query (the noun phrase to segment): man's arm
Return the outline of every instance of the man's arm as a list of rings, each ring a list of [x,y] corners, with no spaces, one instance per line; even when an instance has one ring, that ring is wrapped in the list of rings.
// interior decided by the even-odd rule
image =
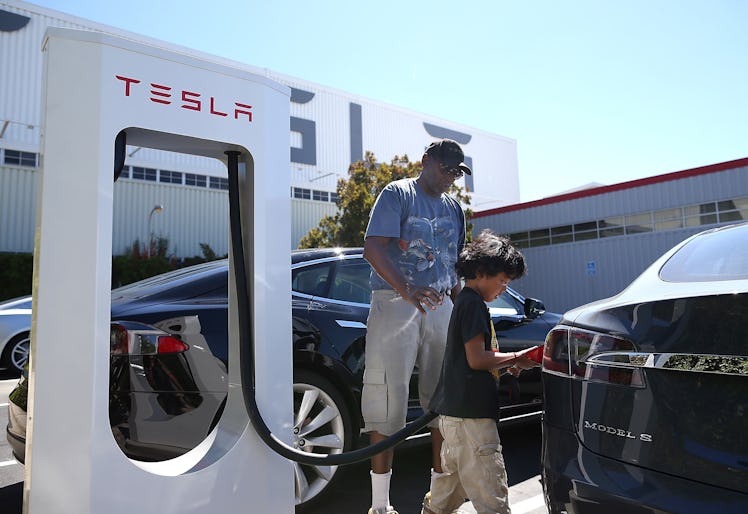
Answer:
[[[404,299],[418,308],[422,314],[427,314],[424,305],[433,309],[442,302],[442,296],[434,289],[430,287],[410,287],[405,278],[397,267],[388,256],[386,249],[392,238],[380,236],[369,236],[365,238],[363,256],[380,276]]]

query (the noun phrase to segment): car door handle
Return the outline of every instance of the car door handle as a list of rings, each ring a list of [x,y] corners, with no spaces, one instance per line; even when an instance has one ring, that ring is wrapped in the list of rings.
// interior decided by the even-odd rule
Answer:
[[[617,367],[655,369],[731,375],[748,376],[748,357],[742,356],[708,354],[674,353],[627,352],[606,352],[590,357],[586,362],[593,365]]]
[[[336,319],[335,322],[340,326],[344,328],[355,328],[366,329],[366,324],[359,321],[346,320]]]

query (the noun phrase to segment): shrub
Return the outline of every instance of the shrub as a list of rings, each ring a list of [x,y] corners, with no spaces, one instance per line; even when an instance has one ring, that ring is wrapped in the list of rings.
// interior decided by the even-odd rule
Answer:
[[[150,256],[137,239],[133,244],[130,250],[125,255],[113,256],[112,261],[112,289],[153,276],[187,266],[223,258],[215,253],[210,246],[204,243],[200,244],[203,255],[180,259],[166,256],[169,241],[163,237],[153,241]],[[21,296],[29,295],[32,291],[33,255],[24,253],[0,253],[0,301]]]

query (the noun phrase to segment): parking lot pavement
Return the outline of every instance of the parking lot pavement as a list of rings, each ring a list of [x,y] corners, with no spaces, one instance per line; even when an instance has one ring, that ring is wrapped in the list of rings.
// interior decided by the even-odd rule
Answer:
[[[526,426],[499,429],[510,488],[510,502],[513,514],[547,514],[540,482],[540,457],[541,431],[539,423]],[[429,486],[431,450],[428,442],[396,450],[390,494],[391,504],[402,514],[419,513],[423,497]],[[330,512],[360,513],[365,514],[370,505],[370,492],[369,461],[364,461],[344,467],[339,481],[333,485],[329,495],[317,505],[307,510],[306,514],[326,514]],[[468,502],[461,508],[466,514],[476,512]]]
[[[540,477],[539,475],[510,487],[509,495],[512,514],[546,514],[548,513],[540,486]],[[472,514],[477,512],[469,502],[460,507],[461,514]]]
[[[525,427],[513,427],[500,430],[500,434],[510,487],[510,501],[513,514],[547,514],[539,479],[540,463],[540,425],[536,423]],[[430,448],[429,443],[420,443],[396,450],[391,493],[391,502],[403,514],[420,512],[422,498],[429,486]],[[307,514],[326,514],[330,512],[365,513],[369,507],[370,495],[369,462],[365,461],[344,467],[343,474],[323,502],[307,510]],[[5,514],[22,514],[24,468],[13,459],[3,431],[0,436],[0,513]],[[18,379],[0,380],[0,428],[7,425],[7,395],[15,385]],[[462,509],[467,514],[475,511],[470,504],[465,504]]]

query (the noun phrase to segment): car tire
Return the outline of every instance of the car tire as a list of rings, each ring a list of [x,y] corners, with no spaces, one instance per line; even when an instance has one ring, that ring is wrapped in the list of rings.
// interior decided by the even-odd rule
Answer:
[[[28,331],[14,336],[7,344],[3,353],[2,360],[7,369],[13,372],[22,373],[24,367],[28,359],[30,351],[30,337]]]
[[[342,396],[329,380],[315,373],[305,370],[295,370],[293,384],[294,408],[294,445],[301,451],[323,454],[338,454],[353,447],[353,423],[350,411]],[[341,473],[340,466],[314,466],[294,462],[294,487],[297,512],[316,504],[329,490],[331,486]]]

